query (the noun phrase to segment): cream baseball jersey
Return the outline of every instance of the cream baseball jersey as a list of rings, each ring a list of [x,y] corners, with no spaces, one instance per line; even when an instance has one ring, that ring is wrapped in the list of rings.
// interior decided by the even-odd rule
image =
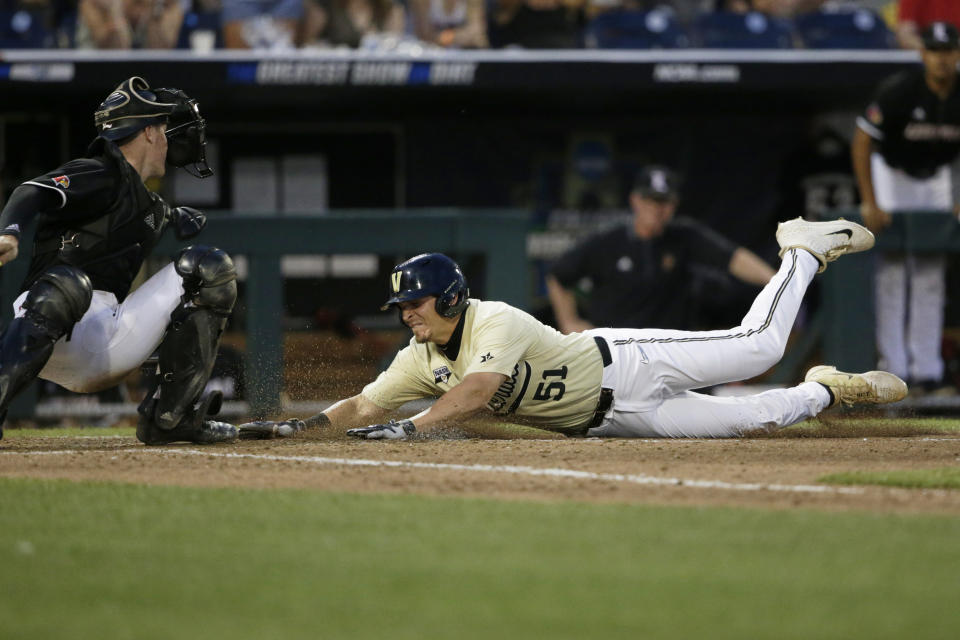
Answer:
[[[521,422],[559,431],[582,429],[594,415],[600,394],[603,365],[601,355],[593,338],[582,334],[564,335],[544,325],[530,315],[505,303],[471,299],[454,336],[444,350],[432,343],[417,343],[415,339],[398,354],[388,369],[363,389],[362,395],[384,409],[394,409],[411,400],[442,395],[458,384],[470,373],[484,372],[504,374],[507,378],[487,404],[488,408],[497,414],[515,416]],[[459,349],[451,348],[459,336]]]

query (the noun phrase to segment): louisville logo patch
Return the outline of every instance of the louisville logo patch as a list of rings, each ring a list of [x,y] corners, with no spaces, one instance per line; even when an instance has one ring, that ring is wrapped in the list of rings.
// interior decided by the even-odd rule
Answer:
[[[68,188],[70,184],[70,178],[66,175],[62,175],[53,178],[54,183],[58,186],[64,189]]]

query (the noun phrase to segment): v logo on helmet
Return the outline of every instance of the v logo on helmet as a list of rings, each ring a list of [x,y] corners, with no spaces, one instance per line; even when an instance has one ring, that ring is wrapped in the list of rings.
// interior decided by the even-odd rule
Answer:
[[[400,289],[400,284],[402,273],[398,271],[391,274],[391,278],[392,288],[394,293],[398,293]]]

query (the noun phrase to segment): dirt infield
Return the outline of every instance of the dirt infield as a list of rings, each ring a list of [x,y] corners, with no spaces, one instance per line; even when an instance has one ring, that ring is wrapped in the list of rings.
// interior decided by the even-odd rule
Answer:
[[[828,486],[816,481],[824,474],[857,470],[877,471],[934,468],[960,464],[960,436],[765,438],[714,441],[706,440],[462,440],[390,442],[343,441],[304,435],[294,439],[212,446],[174,445],[158,448],[143,447],[131,437],[83,438],[30,437],[0,441],[0,476],[253,488],[294,487],[334,491],[388,492],[470,496],[497,499],[573,500],[681,505],[714,505],[789,508],[796,507],[960,514],[960,491]]]

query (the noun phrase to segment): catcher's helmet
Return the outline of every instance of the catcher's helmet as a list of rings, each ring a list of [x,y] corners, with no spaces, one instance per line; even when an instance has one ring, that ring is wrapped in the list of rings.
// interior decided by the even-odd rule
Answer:
[[[396,266],[390,274],[390,297],[380,309],[384,310],[401,302],[436,295],[435,307],[438,314],[447,318],[452,318],[463,312],[469,304],[469,291],[466,280],[459,266],[447,256],[439,253],[420,254]]]
[[[124,81],[101,103],[93,116],[99,136],[112,141],[119,141],[131,136],[149,125],[165,123],[177,105],[172,102],[160,100],[150,88],[146,80],[135,76]]]
[[[184,168],[196,177],[204,178],[213,174],[205,159],[205,121],[200,115],[197,103],[181,90],[173,89],[162,89],[152,90],[143,78],[134,76],[124,81],[103,101],[95,113],[94,118],[99,137],[118,142],[130,137],[149,125],[166,123],[168,127],[166,131],[168,142],[167,160],[172,166]]]

